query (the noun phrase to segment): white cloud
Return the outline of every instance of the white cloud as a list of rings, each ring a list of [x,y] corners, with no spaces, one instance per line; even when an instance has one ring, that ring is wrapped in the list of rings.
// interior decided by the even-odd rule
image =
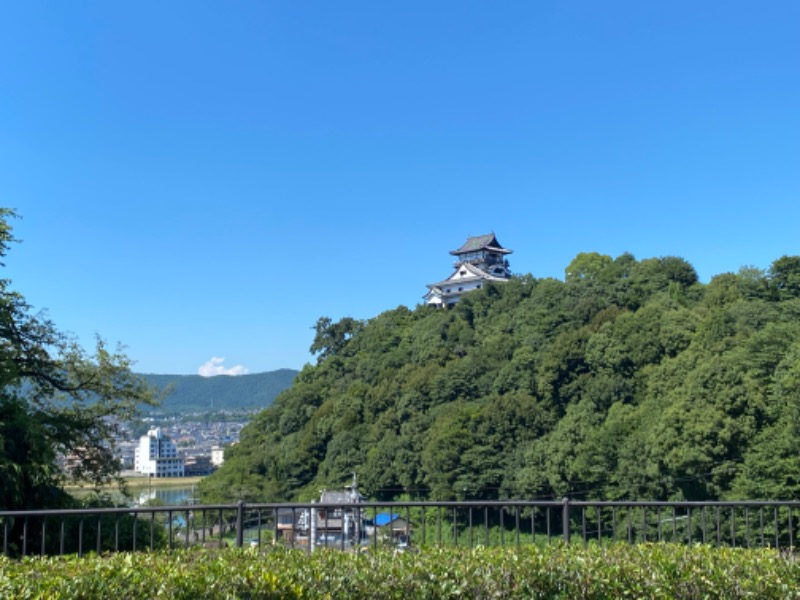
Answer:
[[[210,377],[218,375],[241,375],[249,373],[248,369],[240,365],[237,365],[226,369],[223,365],[225,358],[221,357],[212,357],[211,359],[199,367],[198,372],[199,375],[205,377]]]

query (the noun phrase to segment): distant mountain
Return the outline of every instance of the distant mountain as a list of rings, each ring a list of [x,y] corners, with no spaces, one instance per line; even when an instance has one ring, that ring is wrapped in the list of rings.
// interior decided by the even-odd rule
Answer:
[[[268,407],[282,391],[290,387],[298,371],[290,369],[281,369],[268,372],[235,376],[220,375],[212,377],[204,377],[197,375],[175,375],[141,374],[150,384],[161,391],[172,385],[171,391],[159,409],[168,412],[192,412],[196,411],[221,410],[260,409]]]

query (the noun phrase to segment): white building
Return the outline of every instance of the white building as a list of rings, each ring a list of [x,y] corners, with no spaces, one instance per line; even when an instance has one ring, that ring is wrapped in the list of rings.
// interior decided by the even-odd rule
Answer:
[[[225,449],[218,446],[214,446],[211,450],[211,464],[217,467],[221,466],[224,462],[224,455]]]
[[[429,291],[424,297],[428,305],[441,306],[448,306],[456,303],[463,294],[481,288],[485,282],[506,282],[510,277],[509,264],[505,257],[513,251],[502,248],[493,233],[480,236],[469,237],[463,246],[449,253],[457,257],[454,263],[454,272],[446,279],[437,283],[427,285]]]
[[[135,471],[159,478],[170,477],[183,477],[185,472],[184,465],[184,459],[178,456],[177,448],[173,441],[163,433],[160,428],[149,429],[147,435],[140,437],[139,444],[135,450],[134,463]]]

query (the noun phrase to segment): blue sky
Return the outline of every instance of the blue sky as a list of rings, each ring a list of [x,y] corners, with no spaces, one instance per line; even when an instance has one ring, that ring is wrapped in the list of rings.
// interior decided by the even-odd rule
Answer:
[[[415,306],[431,283],[450,275],[451,251],[470,236],[494,231],[511,254],[512,271],[559,278],[578,252],[633,253],[638,259],[677,254],[693,264],[703,280],[748,264],[764,269],[783,254],[800,254],[800,7],[798,2],[446,2],[195,2],[9,2],[0,7],[0,199],[23,215],[14,228],[24,243],[13,248],[3,271],[32,304],[89,346],[97,332],[112,343],[123,342],[141,372],[192,374],[206,363],[217,370],[299,368],[310,360],[311,327],[320,316],[368,318],[399,305]]]

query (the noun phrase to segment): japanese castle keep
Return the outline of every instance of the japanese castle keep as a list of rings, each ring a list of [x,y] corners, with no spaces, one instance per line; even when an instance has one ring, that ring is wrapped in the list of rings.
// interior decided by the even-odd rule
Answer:
[[[459,249],[451,251],[450,254],[455,256],[454,271],[448,278],[437,283],[427,285],[429,291],[424,297],[427,304],[437,306],[448,306],[457,302],[462,295],[470,291],[481,288],[484,282],[503,282],[508,280],[511,275],[506,255],[513,252],[509,249],[503,248],[493,233],[474,237],[468,237],[466,241]]]

